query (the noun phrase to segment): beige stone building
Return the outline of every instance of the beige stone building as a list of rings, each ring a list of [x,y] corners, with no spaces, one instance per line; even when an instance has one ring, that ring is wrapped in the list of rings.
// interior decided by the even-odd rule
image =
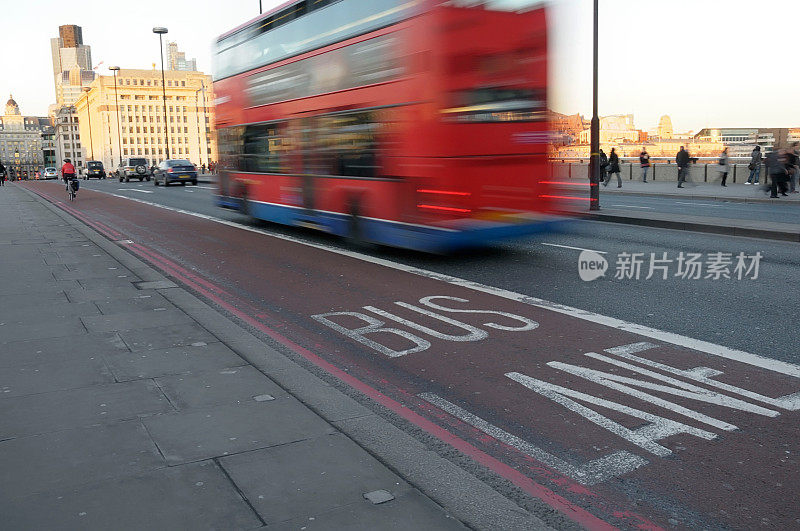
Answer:
[[[0,118],[0,160],[9,171],[9,177],[13,171],[15,177],[24,175],[33,176],[36,171],[42,171],[46,165],[53,165],[55,158],[55,153],[49,141],[52,140],[52,127],[49,118],[22,115],[16,101],[10,96],[5,106],[5,112]]]
[[[122,158],[137,156],[147,159],[150,165],[168,159],[188,159],[198,166],[217,160],[217,148],[212,129],[214,121],[214,98],[211,77],[197,71],[165,71],[166,121],[162,99],[162,75],[160,70],[145,70],[123,69],[117,72],[116,95],[114,76],[100,76],[90,85],[90,89],[75,104],[84,152],[88,160],[101,160],[107,168],[116,168]]]

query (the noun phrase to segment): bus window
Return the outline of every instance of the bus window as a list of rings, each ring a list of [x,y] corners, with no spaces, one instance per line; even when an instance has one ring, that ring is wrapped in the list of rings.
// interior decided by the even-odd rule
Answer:
[[[377,113],[369,111],[319,116],[308,120],[303,128],[305,172],[310,174],[349,177],[380,177],[381,169],[378,163],[378,147],[379,143],[378,132],[380,125],[377,120]]]
[[[250,125],[245,128],[243,139],[244,149],[241,167],[242,171],[265,173],[285,173],[287,164],[286,156],[289,146],[288,140],[282,131],[284,124],[279,123]]]

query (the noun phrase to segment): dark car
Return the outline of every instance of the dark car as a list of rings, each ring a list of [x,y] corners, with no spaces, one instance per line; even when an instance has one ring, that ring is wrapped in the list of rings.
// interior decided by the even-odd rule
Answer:
[[[144,180],[150,180],[150,175],[148,171],[148,164],[145,158],[132,157],[121,160],[116,172],[120,182],[124,181],[129,182],[131,178],[138,178],[140,182]]]
[[[186,182],[197,185],[198,176],[196,167],[190,161],[182,159],[170,159],[160,163],[154,174],[154,183],[157,187],[161,182],[166,186],[172,183],[180,182],[185,185]]]
[[[106,179],[106,173],[102,161],[87,161],[86,170],[84,174],[84,180],[87,180],[91,178],[95,177],[99,179]]]

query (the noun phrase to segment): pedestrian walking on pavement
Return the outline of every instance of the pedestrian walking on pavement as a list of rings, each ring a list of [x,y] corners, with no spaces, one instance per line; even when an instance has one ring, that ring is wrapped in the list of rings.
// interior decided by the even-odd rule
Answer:
[[[790,193],[798,193],[797,189],[798,177],[798,172],[800,172],[800,167],[798,167],[798,161],[800,161],[800,143],[794,142],[789,150],[787,150],[787,160],[786,164],[789,182]]]
[[[783,196],[787,196],[787,180],[788,178],[786,164],[786,150],[782,149],[771,151],[767,156],[766,162],[770,180],[770,198],[778,198],[778,191]]]
[[[759,181],[762,159],[762,155],[760,146],[756,145],[751,154],[751,161],[748,166],[750,173],[748,180],[744,183],[747,185],[758,185]]]
[[[645,184],[647,181],[647,177],[648,171],[650,167],[650,157],[645,148],[643,147],[642,151],[639,157],[640,163],[642,170],[642,180]]]
[[[686,151],[684,146],[680,146],[680,149],[676,156],[676,163],[678,167],[678,188],[683,188],[683,184],[686,180],[689,168],[690,158],[688,151]]]
[[[613,174],[616,174],[618,182],[618,188],[622,188],[622,180],[620,175],[621,171],[619,163],[619,157],[616,152],[614,147],[612,149],[608,159],[608,171],[605,177],[604,186],[607,186]]]
[[[4,186],[5,180],[5,175],[6,169],[4,165],[0,161],[0,186]]]
[[[608,158],[602,149],[599,150],[600,168],[600,182],[605,184],[608,167]]]
[[[725,147],[720,155],[718,163],[719,163],[719,171],[721,175],[721,186],[726,188],[726,182],[729,171],[729,164],[728,149],[729,148]]]
[[[201,170],[204,175],[206,172],[206,166],[204,162],[202,165],[201,163]]]

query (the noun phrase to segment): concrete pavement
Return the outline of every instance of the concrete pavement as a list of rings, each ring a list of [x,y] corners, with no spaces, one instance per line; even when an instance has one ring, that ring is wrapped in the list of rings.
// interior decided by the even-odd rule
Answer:
[[[741,203],[767,203],[800,206],[800,194],[793,194],[775,199],[769,199],[762,186],[733,184],[723,187],[716,183],[702,183],[688,182],[679,190],[675,182],[627,180],[623,179],[623,188],[618,188],[615,180],[600,188],[600,211],[580,214],[587,218],[610,222],[682,230],[787,241],[800,242],[800,216],[787,216],[785,222],[750,220],[744,210],[738,219],[714,216],[711,210],[702,208],[700,201],[719,201]],[[678,198],[699,203],[697,215],[680,215],[632,210],[606,206],[614,197],[641,197]]]
[[[133,256],[16,185],[0,188],[0,252],[4,273],[0,278],[0,462],[3,473],[0,502],[4,529],[272,529],[460,529],[464,525],[335,427],[334,422],[371,421],[373,413],[325,384]],[[254,356],[275,367],[272,379],[245,360]],[[517,519],[519,526],[543,527],[530,515]]]
[[[719,179],[711,182],[703,182],[687,181],[682,189],[677,188],[677,181],[649,181],[645,183],[635,178],[631,180],[623,178],[623,187],[618,189],[615,177],[607,186],[601,186],[601,202],[603,194],[609,197],[616,194],[661,197],[668,197],[751,203],[783,203],[787,202],[800,205],[800,193],[774,199],[769,199],[769,193],[764,191],[762,178],[760,186],[746,185],[741,182],[737,183],[728,182],[726,187],[721,187]]]

